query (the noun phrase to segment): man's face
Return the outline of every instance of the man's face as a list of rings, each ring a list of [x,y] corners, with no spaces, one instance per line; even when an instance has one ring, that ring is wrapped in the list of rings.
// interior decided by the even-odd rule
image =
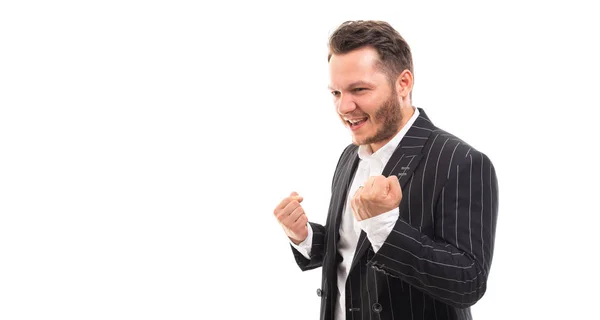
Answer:
[[[386,143],[398,132],[402,118],[399,100],[394,86],[390,84],[386,74],[379,69],[377,64],[379,60],[377,52],[372,48],[366,48],[356,49],[346,54],[332,55],[329,63],[330,69],[330,87],[338,114],[345,125],[351,132],[354,144],[361,145],[370,144],[374,151],[378,149]]]

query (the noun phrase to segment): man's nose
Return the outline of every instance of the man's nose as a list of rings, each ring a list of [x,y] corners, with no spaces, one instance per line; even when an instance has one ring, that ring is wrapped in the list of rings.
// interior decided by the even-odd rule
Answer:
[[[338,102],[337,110],[340,115],[342,115],[350,113],[354,110],[356,109],[356,105],[351,96],[342,94]]]

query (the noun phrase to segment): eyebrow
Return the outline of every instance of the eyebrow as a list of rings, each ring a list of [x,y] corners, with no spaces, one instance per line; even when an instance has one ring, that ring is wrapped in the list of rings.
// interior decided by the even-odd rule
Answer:
[[[347,88],[351,88],[363,86],[368,86],[370,87],[375,85],[373,83],[361,80],[357,81],[356,81],[348,85]],[[329,85],[328,84],[328,89],[331,90],[335,90]]]

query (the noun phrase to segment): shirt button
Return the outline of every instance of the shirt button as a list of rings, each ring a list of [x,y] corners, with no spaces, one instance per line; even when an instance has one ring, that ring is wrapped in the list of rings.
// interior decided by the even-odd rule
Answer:
[[[374,303],[372,307],[373,311],[378,313],[382,311],[382,306],[378,303]]]
[[[319,289],[317,289],[317,294],[320,298],[322,295],[322,291],[319,287]]]

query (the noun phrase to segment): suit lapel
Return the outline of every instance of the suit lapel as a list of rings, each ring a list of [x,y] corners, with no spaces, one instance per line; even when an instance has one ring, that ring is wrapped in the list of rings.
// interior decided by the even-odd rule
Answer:
[[[341,174],[342,174],[340,184],[341,188],[339,192],[336,193],[337,198],[335,202],[336,204],[336,208],[335,221],[330,225],[335,226],[335,238],[334,236],[336,247],[339,236],[339,228],[341,221],[341,215],[343,214],[344,208],[351,182],[354,176],[354,174],[358,166],[359,160],[358,154],[356,152],[357,148],[353,148],[353,152],[351,153],[347,162]]]
[[[344,157],[339,173],[337,175],[338,177],[334,183],[333,193],[333,197],[331,201],[331,209],[332,211],[327,222],[328,228],[328,234],[334,236],[328,237],[327,246],[327,252],[329,252],[325,265],[330,266],[334,266],[328,271],[329,275],[335,279],[335,273],[337,262],[337,244],[340,236],[339,229],[346,199],[348,194],[351,181],[358,166],[359,160],[357,152],[358,147],[354,145]]]
[[[425,145],[429,140],[430,135],[435,128],[423,110],[419,109],[420,114],[405,135],[387,163],[381,174],[386,177],[393,175],[398,176],[401,188],[404,192],[407,183],[410,179],[424,154],[422,153],[426,150]],[[357,248],[350,268],[350,272],[365,253],[372,246],[367,237],[365,232],[361,231],[357,244]]]

